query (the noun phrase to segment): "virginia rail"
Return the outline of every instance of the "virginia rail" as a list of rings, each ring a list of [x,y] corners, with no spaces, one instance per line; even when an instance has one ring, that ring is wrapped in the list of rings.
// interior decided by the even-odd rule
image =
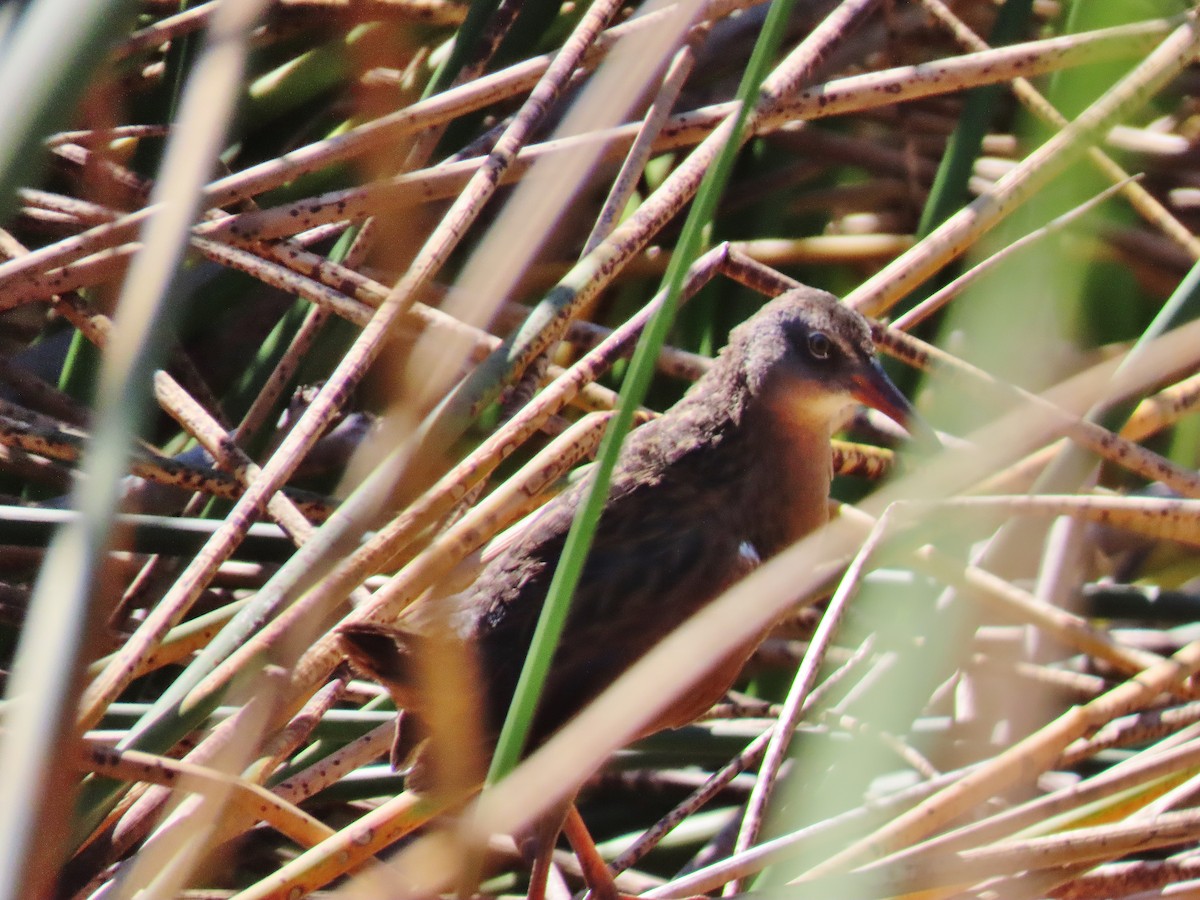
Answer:
[[[874,407],[903,425],[910,419],[910,405],[877,364],[867,321],[826,292],[803,286],[780,295],[732,332],[727,347],[681,401],[659,418],[636,429],[623,446],[610,491],[540,702],[529,745],[541,742],[668,633],[760,563],[826,522],[832,469],[830,439],[857,401]],[[358,625],[342,628],[341,639],[353,664],[388,687],[406,708],[393,759],[396,765],[420,736],[420,698],[413,659],[428,623],[440,618],[475,654],[483,682],[484,732],[497,736],[513,694],[558,557],[588,481],[585,477],[547,504],[462,594],[416,605],[393,626]],[[677,701],[646,733],[688,724],[721,699],[758,643],[757,639],[717,661],[693,690]],[[552,844],[563,819],[559,816],[541,825],[536,839]],[[408,783],[420,790],[422,758],[417,752]]]

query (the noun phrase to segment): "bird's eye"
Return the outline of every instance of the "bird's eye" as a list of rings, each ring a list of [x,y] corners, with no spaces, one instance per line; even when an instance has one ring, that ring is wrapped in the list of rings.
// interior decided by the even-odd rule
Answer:
[[[828,336],[820,332],[813,332],[808,337],[808,349],[813,358],[820,360],[825,360],[829,358],[832,350],[832,343]]]

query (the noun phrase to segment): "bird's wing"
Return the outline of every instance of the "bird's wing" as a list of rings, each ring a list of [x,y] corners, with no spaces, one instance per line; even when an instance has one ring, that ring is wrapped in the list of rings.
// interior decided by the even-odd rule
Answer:
[[[703,495],[695,498],[660,484],[654,486],[655,502],[647,504],[636,488],[614,494],[600,522],[548,678],[535,731],[544,737],[592,698],[663,637],[753,567],[740,539],[727,527],[729,516]],[[515,687],[573,509],[549,511],[548,516],[562,515],[566,523],[560,531],[547,529],[541,542],[529,542],[492,566],[490,582],[476,586],[487,593],[491,614],[480,622],[479,637],[493,691],[493,713],[498,723]],[[687,503],[687,513],[681,516],[681,503]],[[553,523],[544,517],[539,527]]]

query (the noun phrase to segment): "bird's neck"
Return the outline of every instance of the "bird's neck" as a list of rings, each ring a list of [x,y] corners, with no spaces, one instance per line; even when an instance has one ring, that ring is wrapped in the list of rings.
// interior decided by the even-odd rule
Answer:
[[[720,487],[729,499],[728,515],[739,518],[738,526],[764,560],[826,522],[832,469],[831,436],[840,419],[836,408],[819,397],[805,397],[786,391],[753,394],[744,384],[729,379],[698,398],[688,413],[690,440],[706,445],[713,477],[724,482]]]
[[[751,463],[757,471],[745,483],[750,493],[743,508],[755,511],[753,520],[746,527],[755,534],[754,541],[762,558],[770,556],[826,523],[832,471],[831,439],[833,424],[828,417],[797,414],[794,409],[773,408],[767,404],[757,404],[747,409],[741,428],[749,437]]]

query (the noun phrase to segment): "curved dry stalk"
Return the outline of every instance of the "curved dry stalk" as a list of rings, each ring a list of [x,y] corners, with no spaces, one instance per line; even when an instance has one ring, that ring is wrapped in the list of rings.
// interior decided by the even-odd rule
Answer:
[[[849,604],[867,571],[867,563],[887,536],[891,521],[891,507],[876,521],[840,582],[811,640],[784,702],[783,710],[777,720],[755,784],[745,810],[743,821],[734,846],[734,854],[746,851],[757,841],[766,813],[766,807],[808,697]],[[743,880],[737,879],[726,886],[723,895],[728,896],[741,892]]]
[[[1134,29],[1112,29],[1088,35],[1046,39],[929,63],[840,78],[788,97],[787,90],[772,88],[761,115],[752,124],[755,134],[767,133],[803,121],[863,112],[877,107],[951,93],[1011,79],[1022,73],[1041,74],[1102,59],[1109,55],[1128,56],[1145,50],[1166,33],[1167,22],[1143,23]],[[322,224],[364,217],[383,209],[454,197],[481,163],[479,159],[454,161],[367,185],[329,193],[269,209],[231,214],[196,227],[197,236],[263,240],[282,237]],[[557,153],[570,154],[600,143],[608,160],[625,155],[641,127],[636,123],[535,144],[519,153],[505,178],[517,181],[538,160]],[[671,116],[652,146],[657,153],[703,142],[732,111],[732,103],[722,103]],[[6,297],[0,291],[0,310]],[[5,272],[0,266],[0,284]]]
[[[186,762],[139,751],[120,750],[91,743],[85,748],[82,761],[87,771],[108,777],[133,782],[145,782],[175,789],[201,793],[213,785],[234,789],[229,799],[231,811],[263,821],[302,846],[311,846],[329,837],[335,832],[317,819],[258,784],[223,772]]]

